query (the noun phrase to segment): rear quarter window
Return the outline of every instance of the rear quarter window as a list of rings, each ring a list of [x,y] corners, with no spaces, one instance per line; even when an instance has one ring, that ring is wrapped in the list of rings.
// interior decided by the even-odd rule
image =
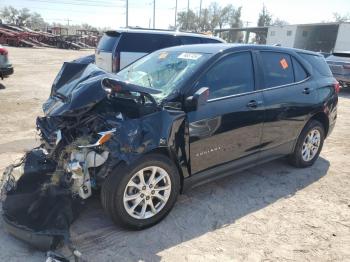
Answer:
[[[98,50],[104,51],[111,52],[117,43],[120,38],[120,34],[116,32],[114,33],[105,33],[102,38],[101,38],[97,47]]]
[[[293,68],[294,70],[295,82],[299,82],[307,78],[308,76],[308,74],[304,68],[300,63],[298,60],[293,57],[292,58]]]
[[[300,56],[304,59],[313,67],[315,71],[319,73],[320,75],[325,76],[331,77],[332,75],[332,73],[324,57],[322,56],[309,54],[303,53],[299,53]]]
[[[133,52],[150,53],[156,50],[176,45],[176,41],[173,35],[152,34],[140,33],[127,33],[123,35],[119,45],[118,46],[119,51],[124,52]]]

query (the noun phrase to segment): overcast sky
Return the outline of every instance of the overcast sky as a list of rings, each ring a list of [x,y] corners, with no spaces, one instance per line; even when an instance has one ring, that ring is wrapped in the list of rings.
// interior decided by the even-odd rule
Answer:
[[[75,24],[88,23],[94,26],[115,28],[125,26],[125,0],[17,0],[0,0],[0,7],[7,5],[11,5],[17,8],[21,8],[26,7],[41,14],[46,21],[67,24],[69,18],[71,24]],[[274,18],[279,18],[292,24],[299,23],[314,23],[324,21],[331,21],[333,18],[333,13],[350,14],[350,0],[216,0],[220,5],[224,6],[228,4],[232,4],[236,7],[242,6],[242,20],[252,26],[256,25],[259,13],[264,3]],[[153,0],[129,0],[129,26],[138,26],[145,27],[152,26],[153,8]],[[169,25],[174,25],[175,5],[176,0],[156,0],[156,28],[168,28]],[[199,11],[200,0],[190,0],[190,8],[196,12]],[[187,9],[187,0],[178,0],[178,12],[183,11]],[[212,0],[202,0],[202,4],[203,8],[208,7]]]

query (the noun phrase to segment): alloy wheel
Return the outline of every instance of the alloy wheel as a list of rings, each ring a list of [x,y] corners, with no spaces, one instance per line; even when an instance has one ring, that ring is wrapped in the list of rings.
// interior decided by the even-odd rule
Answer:
[[[159,213],[165,206],[169,198],[171,191],[171,180],[169,174],[162,168],[155,166],[151,166],[142,169],[133,175],[126,186],[123,197],[124,206],[129,215],[137,219],[147,219],[152,217]]]
[[[321,135],[318,129],[312,129],[307,135],[303,143],[302,150],[302,159],[307,162],[312,160],[316,155],[319,149],[321,141]]]

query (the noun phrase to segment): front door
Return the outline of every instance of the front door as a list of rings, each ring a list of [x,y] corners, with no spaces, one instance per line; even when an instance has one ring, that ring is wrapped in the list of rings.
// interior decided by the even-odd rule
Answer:
[[[190,149],[191,173],[194,174],[231,161],[241,159],[249,156],[253,162],[258,152],[261,138],[264,115],[262,96],[260,92],[255,91],[254,72],[251,52],[240,52],[227,55],[216,63],[205,73],[204,73],[196,84],[197,89],[204,87],[209,87],[210,95],[207,104],[200,107],[195,111],[188,113],[190,140]]]

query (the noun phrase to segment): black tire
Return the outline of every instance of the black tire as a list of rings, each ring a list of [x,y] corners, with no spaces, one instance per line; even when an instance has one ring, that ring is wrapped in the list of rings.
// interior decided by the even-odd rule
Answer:
[[[139,159],[134,163],[128,166],[119,166],[107,177],[102,186],[101,195],[101,199],[102,205],[113,221],[116,224],[132,229],[138,230],[150,227],[161,221],[172,209],[175,203],[180,190],[180,179],[178,171],[176,167],[170,159],[163,155],[159,154],[149,154]],[[127,211],[124,206],[123,198],[125,189],[128,183],[135,173],[140,170],[150,166],[156,166],[165,170],[169,175],[171,183],[171,191],[168,199],[164,207],[159,211],[160,212],[149,218],[143,219],[138,219],[131,216]]]
[[[289,160],[290,164],[296,167],[301,168],[312,166],[314,163],[318,158],[323,146],[325,136],[325,132],[324,127],[319,121],[315,120],[312,120],[308,122],[299,136],[293,153],[290,155]],[[313,158],[308,161],[305,161],[302,156],[303,144],[306,138],[310,131],[314,130],[314,129],[318,130],[320,134],[320,142],[317,153],[313,156]]]

